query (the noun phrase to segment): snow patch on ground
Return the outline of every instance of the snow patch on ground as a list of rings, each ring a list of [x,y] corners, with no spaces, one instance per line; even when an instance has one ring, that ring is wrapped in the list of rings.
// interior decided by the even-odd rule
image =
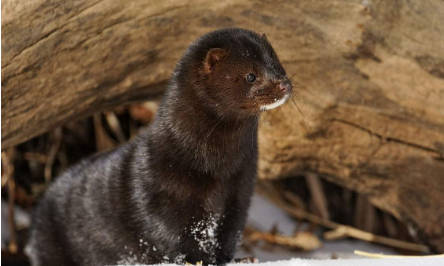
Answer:
[[[268,262],[256,264],[259,266],[442,266],[444,262],[444,259],[440,258],[430,258],[426,259],[416,258],[410,259],[348,259],[326,260],[316,260],[294,259],[283,261]],[[231,266],[247,266],[247,264],[228,264]],[[248,266],[252,266],[250,263]]]
[[[283,261],[268,262],[256,264],[227,264],[227,266],[292,266],[440,266],[444,265],[444,258],[412,258],[408,259],[400,258],[395,259],[348,259],[326,260],[318,260],[298,259],[294,259]],[[165,266],[174,266],[177,264],[162,264]]]

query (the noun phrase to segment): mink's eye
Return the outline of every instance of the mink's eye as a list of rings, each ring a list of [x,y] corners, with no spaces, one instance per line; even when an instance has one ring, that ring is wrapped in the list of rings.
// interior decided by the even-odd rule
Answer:
[[[251,73],[247,74],[246,79],[246,80],[250,82],[254,82],[256,80],[256,76],[254,74]]]

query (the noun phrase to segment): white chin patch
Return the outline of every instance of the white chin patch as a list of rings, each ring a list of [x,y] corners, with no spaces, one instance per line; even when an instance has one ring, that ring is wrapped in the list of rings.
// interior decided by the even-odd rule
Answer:
[[[283,98],[271,104],[259,107],[261,108],[259,109],[263,111],[266,110],[270,110],[275,108],[285,103],[288,98],[289,98],[289,94],[286,94]]]

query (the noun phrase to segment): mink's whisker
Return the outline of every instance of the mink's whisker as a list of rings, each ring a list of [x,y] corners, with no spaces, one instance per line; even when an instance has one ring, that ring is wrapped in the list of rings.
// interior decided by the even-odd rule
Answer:
[[[283,116],[285,121],[287,125],[289,125],[288,121],[285,115],[284,114],[284,113],[281,108],[283,106],[279,106],[278,109],[282,114],[282,116]]]
[[[310,107],[298,96],[294,94],[291,94],[291,98],[295,99],[302,103],[310,112],[311,113],[313,114],[314,113]]]
[[[298,73],[296,73],[294,74],[287,79],[292,80],[292,78],[296,76]]]
[[[305,116],[304,116],[299,107],[296,103],[292,97],[290,97],[292,101],[297,108],[304,121],[304,123],[305,123],[307,127],[305,128],[307,132],[307,134],[311,133],[313,131]]]

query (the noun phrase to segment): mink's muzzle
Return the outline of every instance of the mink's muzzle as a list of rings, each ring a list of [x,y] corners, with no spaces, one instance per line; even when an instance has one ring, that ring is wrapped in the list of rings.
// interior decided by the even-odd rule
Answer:
[[[280,90],[285,93],[291,93],[292,87],[292,86],[291,82],[287,79],[282,81],[281,81],[279,85]]]
[[[266,89],[264,95],[260,98],[259,105],[259,111],[269,110],[273,109],[285,103],[288,98],[289,98],[292,91],[292,84],[287,78],[280,80],[272,82],[272,86]]]

